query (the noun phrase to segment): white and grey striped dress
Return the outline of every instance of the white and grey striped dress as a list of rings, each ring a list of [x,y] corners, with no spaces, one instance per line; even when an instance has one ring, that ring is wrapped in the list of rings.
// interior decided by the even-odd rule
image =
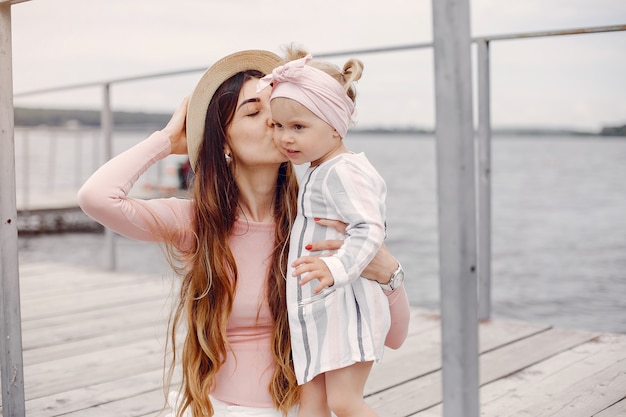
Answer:
[[[297,215],[291,235],[287,281],[287,299],[294,365],[299,385],[305,383],[321,373],[345,367],[357,362],[381,361],[386,337],[390,324],[388,299],[376,282],[359,278],[362,271],[373,258],[383,242],[385,235],[385,206],[386,186],[382,178],[363,154],[344,153],[315,167],[308,168],[300,184]],[[319,282],[314,280],[304,286],[297,284],[302,277],[291,277],[293,261],[301,256],[312,254],[304,248],[308,243],[330,239],[344,238],[333,229],[317,225],[314,221],[315,217],[340,220],[348,224],[345,242],[339,251],[332,256],[323,258],[333,275],[335,283],[318,294],[312,294]]]

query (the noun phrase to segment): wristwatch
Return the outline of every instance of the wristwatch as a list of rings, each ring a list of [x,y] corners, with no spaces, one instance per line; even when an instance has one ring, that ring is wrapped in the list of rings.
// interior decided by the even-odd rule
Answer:
[[[402,266],[398,261],[398,267],[395,272],[391,276],[389,281],[387,284],[383,284],[379,283],[382,289],[388,291],[392,291],[396,289],[401,285],[404,280],[404,272]]]

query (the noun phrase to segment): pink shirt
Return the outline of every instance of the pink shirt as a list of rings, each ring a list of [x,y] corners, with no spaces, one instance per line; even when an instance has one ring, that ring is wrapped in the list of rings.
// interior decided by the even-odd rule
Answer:
[[[274,225],[269,223],[252,223],[244,221],[237,221],[229,242],[239,273],[233,308],[227,327],[227,336],[232,348],[218,374],[212,396],[224,402],[253,407],[272,407],[273,403],[268,388],[274,365],[270,346],[272,326],[272,320],[265,296],[265,281],[268,271],[274,238]],[[138,240],[155,241],[161,240],[152,233],[156,228],[155,215],[168,229],[182,231],[183,239],[181,243],[183,247],[190,244],[192,236],[189,226],[192,222],[192,200],[173,198],[144,200],[129,198],[128,193],[138,178],[154,163],[170,154],[170,140],[164,133],[156,132],[145,140],[107,162],[91,176],[79,191],[78,200],[81,207],[90,217],[121,235]],[[399,347],[406,337],[410,313],[405,290],[401,287],[388,296],[391,309],[392,325],[385,344],[393,348]]]

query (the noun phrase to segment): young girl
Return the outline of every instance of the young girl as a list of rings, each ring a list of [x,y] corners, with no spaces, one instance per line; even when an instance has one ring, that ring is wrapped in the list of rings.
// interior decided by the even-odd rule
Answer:
[[[376,416],[375,412],[363,401],[363,390],[373,362],[381,360],[386,336],[390,325],[388,301],[380,286],[358,277],[382,245],[385,234],[385,183],[363,154],[350,153],[343,141],[353,118],[355,93],[352,84],[360,78],[363,66],[359,60],[349,60],[342,71],[333,65],[312,60],[310,55],[303,57],[304,51],[287,51],[293,60],[278,68],[259,82],[259,90],[272,83],[271,108],[274,124],[274,140],[278,148],[295,164],[311,163],[300,183],[296,221],[291,232],[287,280],[287,301],[294,365],[298,382],[302,387],[299,417],[329,416],[331,411],[338,416]],[[313,239],[339,239],[335,232],[316,223],[317,218],[341,219],[347,226],[345,243],[337,253],[326,257],[309,256],[311,247],[305,244]]]

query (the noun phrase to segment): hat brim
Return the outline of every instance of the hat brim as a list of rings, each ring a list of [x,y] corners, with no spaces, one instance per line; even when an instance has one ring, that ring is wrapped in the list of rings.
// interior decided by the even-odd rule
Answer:
[[[257,70],[267,75],[280,64],[281,58],[272,52],[260,50],[246,50],[229,55],[216,62],[204,72],[189,99],[186,120],[186,130],[188,153],[191,166],[195,172],[198,155],[204,136],[206,113],[210,102],[217,89],[227,80],[239,72],[250,70]]]

